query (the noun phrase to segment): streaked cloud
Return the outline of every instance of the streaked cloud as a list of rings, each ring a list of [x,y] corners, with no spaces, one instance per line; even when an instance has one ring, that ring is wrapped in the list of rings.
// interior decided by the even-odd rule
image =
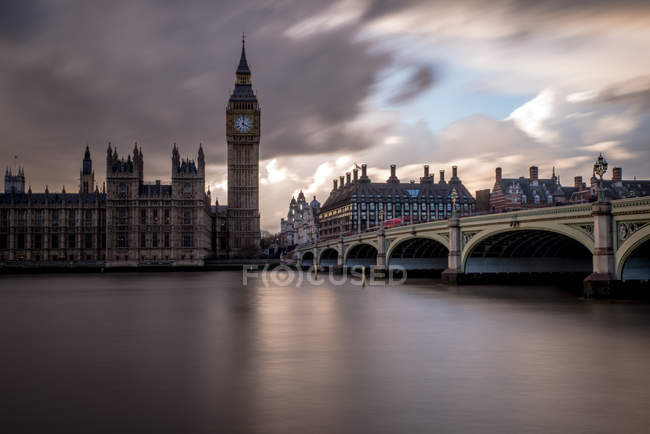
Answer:
[[[494,166],[501,165],[506,176],[522,176],[533,163],[548,175],[554,165],[563,176],[590,175],[595,153],[603,151],[612,165],[624,164],[627,176],[650,177],[650,57],[642,54],[650,51],[650,5],[640,1],[596,1],[460,0],[455,2],[426,0],[255,1],[174,3],[154,1],[95,3],[92,8],[79,1],[54,2],[29,0],[0,3],[0,151],[6,165],[17,152],[33,187],[63,183],[74,189],[84,145],[91,144],[98,182],[103,180],[103,156],[109,140],[124,154],[137,140],[144,150],[146,179],[168,179],[171,143],[178,142],[183,157],[195,158],[200,141],[206,152],[208,182],[213,193],[224,204],[226,187],[224,106],[232,88],[241,32],[246,31],[254,84],[262,105],[261,184],[262,226],[275,231],[293,192],[302,191],[323,201],[331,188],[331,180],[358,164],[367,163],[369,174],[379,181],[388,177],[388,164],[397,164],[400,179],[418,178],[426,162],[434,173],[458,163],[461,177],[474,190],[492,186]],[[438,120],[446,113],[455,113],[443,123]]]

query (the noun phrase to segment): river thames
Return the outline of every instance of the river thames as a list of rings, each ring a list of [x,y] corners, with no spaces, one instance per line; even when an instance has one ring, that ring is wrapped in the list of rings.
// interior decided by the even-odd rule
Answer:
[[[577,433],[646,432],[650,424],[650,304],[635,302],[587,301],[550,286],[482,286],[448,287],[433,279],[415,279],[402,286],[361,288],[354,284],[284,287],[250,279],[244,288],[240,272],[171,272],[0,276],[0,383],[3,432],[163,433],[353,433],[510,432]]]

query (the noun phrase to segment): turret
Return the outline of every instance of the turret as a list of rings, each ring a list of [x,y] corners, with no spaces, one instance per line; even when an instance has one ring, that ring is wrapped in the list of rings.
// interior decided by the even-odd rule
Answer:
[[[94,172],[92,169],[92,161],[88,145],[86,146],[82,163],[82,169],[80,173],[80,192],[85,193],[89,193],[93,191],[94,183]],[[110,143],[108,152],[110,153]]]
[[[133,157],[133,161],[136,172],[138,176],[139,182],[141,185],[143,182],[143,172],[144,174],[143,165],[144,167],[143,160],[143,155],[142,148],[138,149],[137,142],[135,142],[134,146]]]
[[[25,177],[23,168],[19,167],[16,176],[12,173],[11,169],[7,168],[5,175],[5,193],[21,193],[21,194],[25,192]]]
[[[180,165],[180,155],[176,145],[176,143],[173,144],[172,155],[172,173],[176,172],[178,169]]]
[[[200,143],[198,152],[198,156],[197,160],[198,164],[199,174],[204,177],[205,175],[205,157],[204,152],[202,147],[202,143]]]

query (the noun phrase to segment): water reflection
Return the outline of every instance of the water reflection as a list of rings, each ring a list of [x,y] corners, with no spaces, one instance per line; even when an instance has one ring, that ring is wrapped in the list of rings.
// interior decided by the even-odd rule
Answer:
[[[81,425],[88,432],[387,432],[641,432],[650,422],[650,305],[634,303],[584,302],[561,290],[542,286],[521,287],[474,286],[451,288],[432,280],[418,280],[399,287],[318,286],[266,287],[254,280],[242,288],[240,273],[131,273],[98,275],[4,276],[0,292],[0,385],[6,426],[15,425],[11,432],[78,431]]]

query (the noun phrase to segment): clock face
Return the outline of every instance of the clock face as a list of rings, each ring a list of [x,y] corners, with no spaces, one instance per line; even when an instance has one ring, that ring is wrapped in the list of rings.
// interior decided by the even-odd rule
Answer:
[[[243,115],[238,117],[237,117],[234,123],[234,125],[237,130],[238,131],[242,133],[246,133],[250,131],[252,127],[252,121],[250,117]]]

